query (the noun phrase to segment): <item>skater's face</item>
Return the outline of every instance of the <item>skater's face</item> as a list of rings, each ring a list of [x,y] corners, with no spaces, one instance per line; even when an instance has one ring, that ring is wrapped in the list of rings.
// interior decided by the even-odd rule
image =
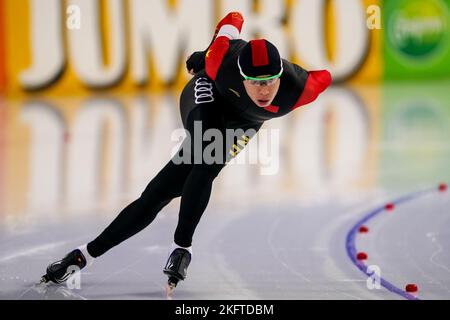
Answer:
[[[263,81],[245,80],[243,82],[247,93],[250,98],[257,106],[261,107],[265,107],[270,106],[278,91],[280,84],[280,78],[276,78],[267,81]]]

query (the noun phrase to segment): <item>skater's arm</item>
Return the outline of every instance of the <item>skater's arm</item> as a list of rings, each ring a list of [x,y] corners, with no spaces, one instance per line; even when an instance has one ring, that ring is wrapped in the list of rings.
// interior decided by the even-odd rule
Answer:
[[[321,93],[331,84],[332,80],[330,72],[326,70],[317,70],[313,71],[307,71],[308,75],[303,90],[295,104],[292,109],[293,110],[299,107],[310,103],[314,101],[319,95]]]
[[[229,40],[234,39],[239,39],[242,26],[244,21],[242,15],[238,12],[231,12],[224,17],[218,24],[216,27],[214,35],[211,43],[205,51],[198,51],[193,53],[186,61],[186,66],[189,73],[194,74],[201,70],[206,68],[206,71],[209,76],[215,77],[219,68],[223,58],[229,47]]]

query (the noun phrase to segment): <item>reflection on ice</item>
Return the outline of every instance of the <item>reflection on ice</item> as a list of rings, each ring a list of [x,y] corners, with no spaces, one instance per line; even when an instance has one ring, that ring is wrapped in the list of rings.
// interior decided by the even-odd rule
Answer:
[[[68,289],[65,285],[57,285],[49,284],[45,285],[39,284],[35,284],[23,293],[20,297],[20,299],[27,300],[88,300],[75,292],[75,290]]]
[[[445,83],[425,84],[411,83],[376,86],[332,87],[312,105],[299,109],[287,116],[267,122],[263,128],[279,130],[279,171],[272,175],[261,175],[261,164],[230,164],[215,182],[212,200],[196,235],[196,257],[193,261],[191,277],[177,293],[179,299],[212,298],[340,298],[393,299],[387,291],[367,291],[364,280],[348,261],[343,245],[348,227],[365,211],[384,200],[450,180],[450,153],[448,141],[450,136],[449,85]],[[46,265],[74,247],[92,239],[123,206],[138,195],[149,181],[168,160],[175,143],[171,139],[172,132],[180,126],[177,93],[168,92],[160,95],[114,96],[99,95],[82,98],[35,98],[3,101],[0,135],[0,297],[27,299],[119,299],[128,298],[163,299],[163,276],[161,271],[166,258],[166,245],[170,242],[177,215],[160,214],[155,225],[103,256],[88,275],[83,290],[70,290],[64,286],[35,287],[31,285],[43,274]],[[412,241],[411,253],[419,257],[413,262],[425,267],[428,260],[432,262],[426,275],[437,274],[448,259],[445,249],[436,254],[435,242],[425,241],[427,233],[440,235],[448,228],[447,201],[439,206],[432,202],[389,216],[390,221],[381,228],[371,224],[368,244],[379,240],[398,262],[404,245]],[[374,230],[385,233],[384,237],[369,238]],[[165,212],[176,213],[176,203]],[[413,237],[407,238],[406,227],[411,228]],[[402,266],[388,264],[394,269],[404,271]],[[431,296],[442,296],[442,292],[434,291]],[[248,152],[243,150],[238,157],[246,157]],[[405,234],[405,238],[398,240],[397,234]],[[409,225],[413,215],[417,221]],[[412,271],[404,276],[418,274]],[[255,148],[251,141],[248,148]]]
[[[220,190],[217,200],[228,198],[267,201],[282,197],[294,198],[298,201],[313,199],[319,195],[319,201],[330,197],[345,198],[356,196],[362,191],[380,188],[379,183],[391,185],[391,174],[398,180],[411,174],[404,172],[416,164],[425,174],[415,183],[427,183],[427,176],[436,177],[436,170],[441,169],[448,163],[449,152],[446,144],[449,134],[448,92],[444,83],[430,85],[421,84],[351,87],[333,87],[312,105],[299,109],[287,116],[267,122],[263,128],[280,130],[280,150],[277,156],[279,170],[273,175],[261,175],[261,165],[230,165],[216,182],[216,188]],[[161,95],[113,96],[91,96],[84,98],[46,98],[5,101],[7,125],[0,133],[3,137],[2,169],[5,173],[1,181],[3,193],[1,212],[7,213],[24,212],[50,212],[56,209],[77,213],[107,210],[135,197],[169,158],[175,143],[170,138],[173,131],[181,127],[178,108],[178,93],[169,92]],[[246,157],[245,151],[237,157]],[[250,142],[249,150],[256,147]],[[248,197],[257,194],[262,197]]]

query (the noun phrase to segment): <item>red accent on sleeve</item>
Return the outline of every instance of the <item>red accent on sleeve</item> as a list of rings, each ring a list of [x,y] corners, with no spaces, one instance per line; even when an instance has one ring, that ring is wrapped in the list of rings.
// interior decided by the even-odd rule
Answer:
[[[305,105],[315,100],[318,96],[321,93],[331,84],[332,80],[330,72],[326,70],[319,70],[317,71],[309,71],[307,80],[302,93],[298,100],[295,104],[292,109],[293,110],[300,106]]]
[[[217,25],[215,31],[214,37],[217,36],[217,35],[219,31],[222,26],[228,24],[232,25],[238,29],[240,33],[244,22],[244,19],[242,15],[238,12],[229,12]]]
[[[205,56],[205,69],[208,76],[213,80],[215,80],[218,71],[220,67],[224,57],[229,47],[229,40],[226,36],[221,36],[216,39],[210,47]]]

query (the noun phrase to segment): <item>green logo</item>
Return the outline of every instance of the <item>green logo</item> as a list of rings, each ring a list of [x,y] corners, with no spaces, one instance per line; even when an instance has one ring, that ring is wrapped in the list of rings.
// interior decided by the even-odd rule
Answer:
[[[388,39],[392,46],[405,55],[415,59],[428,58],[437,52],[445,37],[448,31],[448,14],[446,6],[439,0],[395,0],[396,4],[396,8],[388,19],[389,26]]]

